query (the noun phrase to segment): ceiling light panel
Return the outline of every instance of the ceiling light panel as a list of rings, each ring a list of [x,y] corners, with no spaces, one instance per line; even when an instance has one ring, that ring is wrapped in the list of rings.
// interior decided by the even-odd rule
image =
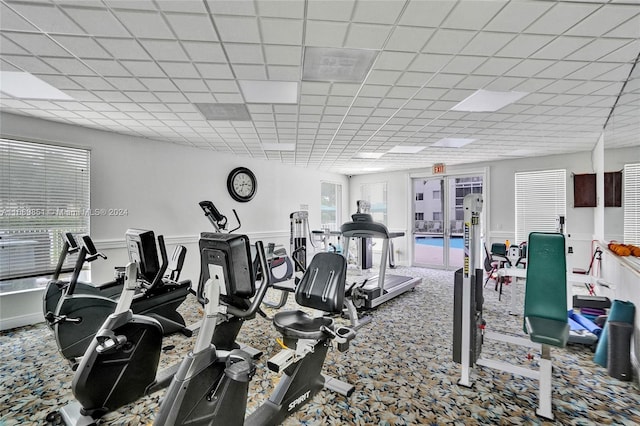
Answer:
[[[239,80],[238,82],[245,99],[247,103],[291,104],[297,103],[298,97],[298,82],[271,81],[255,80]]]
[[[419,152],[425,149],[425,147],[423,146],[409,146],[397,145],[388,151],[388,153],[397,154],[414,154]]]
[[[306,47],[303,68],[303,80],[312,81],[355,82],[363,82],[375,58],[377,52],[373,50],[357,49],[346,49],[315,47]]]
[[[25,99],[39,99],[62,100],[73,100],[73,98],[56,88],[34,76],[28,73],[11,71],[0,71],[0,91],[15,97]]]
[[[205,119],[215,121],[250,121],[251,117],[245,104],[236,104],[196,103],[195,105],[205,118]]]
[[[385,153],[373,152],[359,152],[354,155],[354,158],[367,159],[377,159],[383,156],[384,154]]]
[[[521,99],[529,93],[523,92],[516,92],[512,91],[508,92],[499,92],[483,90],[481,89],[457,104],[450,109],[456,111],[479,112],[494,112],[499,110],[504,107]]]
[[[443,138],[430,146],[438,147],[459,148],[469,144],[475,141],[477,139],[457,138]]]

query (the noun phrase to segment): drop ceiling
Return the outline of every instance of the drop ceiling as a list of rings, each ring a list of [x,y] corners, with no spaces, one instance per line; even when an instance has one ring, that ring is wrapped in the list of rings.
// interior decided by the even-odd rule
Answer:
[[[0,71],[28,72],[69,96],[72,100],[36,99],[0,94],[0,110],[251,158],[353,175],[368,170],[402,170],[444,163],[451,165],[512,157],[559,154],[592,150],[640,53],[640,4],[629,1],[437,1],[426,0],[254,1],[123,1],[119,0],[49,1],[0,1]],[[335,51],[363,51],[373,62],[358,78],[323,77],[320,68],[304,69],[306,53]],[[495,112],[470,112],[451,109],[479,90],[527,94]],[[637,82],[626,86],[632,93],[620,97],[626,109],[625,123],[633,128],[626,137],[605,141],[608,147],[637,146],[640,132],[639,91]],[[473,139],[463,147],[433,146],[442,139]],[[201,111],[218,111],[238,120],[207,120]],[[416,147],[411,154],[388,152],[397,147]],[[270,104],[268,94],[280,95]]]

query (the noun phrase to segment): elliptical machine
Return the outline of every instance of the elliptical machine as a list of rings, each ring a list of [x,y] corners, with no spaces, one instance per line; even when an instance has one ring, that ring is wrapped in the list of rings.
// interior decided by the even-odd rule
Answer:
[[[215,331],[215,316],[226,313],[241,316],[247,314],[230,304],[221,301],[245,297],[255,292],[246,237],[238,235],[202,234],[200,243],[202,264],[200,281],[204,283],[204,295],[206,317],[194,348],[183,361],[164,397],[154,425],[242,425],[276,425],[302,406],[325,386],[348,397],[354,391],[353,386],[320,373],[331,341],[336,340],[340,351],[348,350],[349,343],[356,335],[351,328],[336,326],[330,316],[314,317],[299,310],[275,313],[273,324],[283,336],[283,350],[268,361],[269,370],[284,373],[271,397],[245,420],[248,385],[256,369],[249,356],[240,351],[222,351],[210,343]],[[334,253],[319,253],[313,259],[296,289],[297,304],[331,313],[342,312],[346,271],[346,258]],[[257,309],[265,291],[263,284],[251,307]],[[264,256],[259,250],[261,262]]]
[[[163,236],[157,236],[163,263],[159,265],[154,232],[130,228],[125,235],[130,260],[137,261],[140,266],[140,277],[142,284],[133,299],[132,306],[133,312],[152,316],[161,323],[163,336],[180,331],[189,337],[192,333],[185,325],[184,318],[175,310],[183,303],[190,291],[191,280],[178,281],[186,250],[183,246],[177,246],[170,263],[167,257]],[[81,294],[76,291],[79,275],[86,257],[90,259],[104,256],[98,253],[89,236],[82,236],[81,248],[73,275],[53,313],[47,313],[46,319],[53,331],[60,353],[76,367],[76,358],[83,356],[94,336],[109,314],[113,313],[118,303],[117,299],[89,293]],[[168,277],[163,277],[167,270],[171,271]]]
[[[149,394],[168,386],[181,363],[158,372],[158,365],[162,347],[162,325],[153,318],[135,314],[130,310],[137,291],[145,283],[137,278],[141,264],[135,261],[127,265],[123,293],[114,312],[109,316],[95,336],[82,359],[73,379],[72,388],[76,401],[47,416],[47,422],[77,426],[90,425],[107,413]],[[229,263],[229,272],[246,286],[220,297],[227,307],[226,313],[246,319],[254,316],[268,287],[268,280],[264,277],[260,290],[250,302],[255,287],[250,264]],[[198,297],[205,307],[205,315],[199,334],[197,344],[208,347],[212,341],[221,341],[220,346],[233,347],[235,338],[234,333],[213,333],[220,318],[210,312],[212,307],[218,308],[218,299],[211,303],[216,293],[204,285],[199,285]],[[206,236],[215,236],[212,241],[222,240],[237,250],[249,250],[248,237],[241,235],[217,234],[203,234],[201,244],[203,256],[216,256],[215,252],[207,249],[211,239]],[[222,351],[230,363],[250,357],[240,350]],[[266,262],[262,242],[256,242],[260,265],[265,268]]]

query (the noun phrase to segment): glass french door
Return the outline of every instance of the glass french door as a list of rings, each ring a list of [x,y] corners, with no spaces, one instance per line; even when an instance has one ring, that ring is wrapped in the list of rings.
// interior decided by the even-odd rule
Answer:
[[[419,266],[437,268],[456,269],[462,266],[464,261],[463,242],[464,221],[463,200],[468,193],[483,193],[483,175],[453,175],[451,176],[439,176],[419,178],[412,178],[412,184],[414,201],[413,208],[414,225],[413,230],[413,266]]]

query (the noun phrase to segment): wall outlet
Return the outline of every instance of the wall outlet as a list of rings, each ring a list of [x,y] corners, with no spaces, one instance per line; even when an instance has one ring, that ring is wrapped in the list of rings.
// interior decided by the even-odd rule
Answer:
[[[573,248],[574,247],[570,246],[568,248],[568,253],[571,254],[573,253]]]

